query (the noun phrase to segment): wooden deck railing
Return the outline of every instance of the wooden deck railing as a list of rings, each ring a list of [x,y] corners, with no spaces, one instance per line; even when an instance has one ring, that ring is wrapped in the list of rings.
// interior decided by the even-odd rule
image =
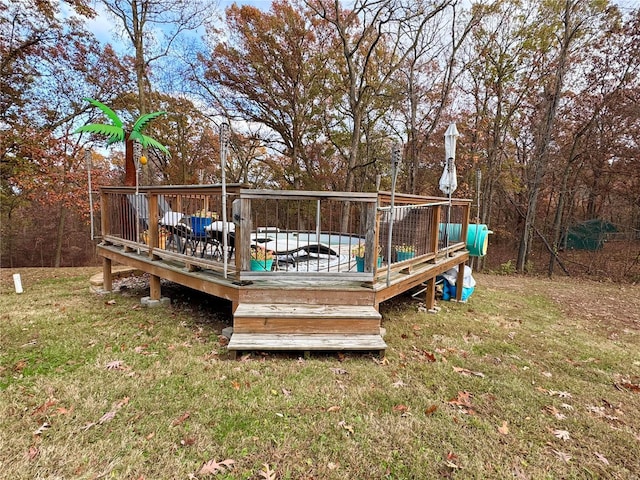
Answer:
[[[464,248],[471,201],[454,199],[450,203],[444,198],[396,195],[391,227],[390,193],[386,192],[373,193],[317,192],[250,190],[235,184],[227,186],[227,223],[223,224],[221,185],[139,187],[138,194],[133,187],[105,187],[101,189],[101,222],[103,242],[158,259],[183,263],[190,269],[200,268],[220,272],[242,281],[272,279],[333,281],[337,279],[365,281],[380,280],[386,272],[410,269],[416,264],[433,261],[439,256]],[[263,248],[274,257],[272,266],[263,258],[256,262],[251,259]]]
[[[411,270],[412,266],[429,261],[435,261],[439,255],[445,255],[466,248],[466,235],[470,210],[470,200],[456,199],[449,200],[441,197],[433,197],[399,194],[395,195],[393,209],[390,204],[391,198],[390,192],[380,192],[378,212],[377,231],[380,256],[384,259],[384,266],[376,271],[376,279],[383,279],[390,267],[391,271]],[[391,233],[391,240],[389,243],[389,233]],[[393,216],[393,227],[391,220]]]
[[[218,185],[196,185],[192,186],[168,186],[140,187],[137,194],[134,187],[102,187],[101,192],[101,227],[104,244],[119,245],[130,251],[146,252],[153,259],[163,259],[183,262],[191,268],[199,267],[220,271],[224,271],[223,238],[210,235],[206,228],[220,225],[224,216],[222,210],[222,187]],[[239,197],[240,184],[227,185],[227,213],[228,225],[232,225],[231,203]],[[233,243],[232,231],[227,239],[228,253],[232,253]],[[227,269],[235,275],[235,262],[228,262]]]
[[[245,280],[272,278],[309,279],[313,278],[331,280],[335,278],[371,281],[375,272],[374,256],[367,252],[375,251],[375,228],[377,195],[373,193],[357,193],[255,190],[243,189],[240,193],[240,201],[234,208],[234,218],[241,232],[238,244],[240,279]],[[271,251],[275,258],[273,270],[266,271],[258,265],[252,269],[251,255],[261,248]],[[357,261],[353,253],[357,248],[365,252],[363,268],[358,268]]]

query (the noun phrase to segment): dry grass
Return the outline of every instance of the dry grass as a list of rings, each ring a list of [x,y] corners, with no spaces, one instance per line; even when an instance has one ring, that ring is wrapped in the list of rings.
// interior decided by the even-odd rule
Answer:
[[[443,303],[439,315],[426,315],[409,296],[382,305],[388,350],[384,362],[366,354],[315,354],[303,359],[294,354],[250,355],[239,361],[228,361],[218,336],[229,307],[216,301],[205,305],[194,292],[172,291],[178,307],[150,310],[139,308],[139,298],[145,290],[101,296],[89,292],[87,280],[94,269],[45,270],[22,271],[25,294],[13,294],[10,273],[3,270],[0,288],[0,472],[11,479],[104,478],[161,479],[184,478],[265,479],[266,463],[278,479],[545,478],[638,478],[640,439],[640,288],[627,286],[621,296],[617,285],[575,281],[551,282],[526,278],[477,276],[478,289],[467,304]],[[232,459],[235,467],[216,474],[198,474],[205,461]]]

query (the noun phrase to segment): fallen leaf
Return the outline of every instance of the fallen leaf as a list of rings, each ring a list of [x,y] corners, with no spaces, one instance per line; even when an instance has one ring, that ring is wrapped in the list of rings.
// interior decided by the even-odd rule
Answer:
[[[43,413],[49,408],[57,403],[56,399],[52,399],[47,401],[35,409],[32,413],[32,415],[38,415]]]
[[[70,413],[73,411],[73,407],[72,407],[69,409],[68,409],[64,407],[60,407],[56,409],[56,414],[59,415],[65,415]]]
[[[454,460],[458,459],[458,456],[454,453],[450,451],[447,454],[447,460]]]
[[[455,405],[462,406],[470,407],[471,405],[471,393],[467,391],[460,391],[462,392],[458,392],[458,396],[450,400],[448,403]]]
[[[402,380],[398,380],[391,385],[395,388],[405,387],[406,385]]]
[[[562,460],[566,463],[570,463],[568,462],[573,458],[570,455],[560,451],[556,450],[552,450],[554,454],[555,454]]]
[[[555,406],[549,405],[551,406],[546,406],[545,409],[549,414],[553,415],[556,419],[561,420],[562,420],[566,419],[566,415],[562,414]]]
[[[557,429],[553,431],[553,435],[557,438],[566,441],[570,439],[570,435],[568,431]]]
[[[438,408],[436,404],[432,405],[425,410],[425,415],[429,416],[433,414]]]
[[[183,413],[180,417],[176,419],[172,422],[172,426],[176,426],[181,424],[185,421],[190,417],[190,412],[186,411],[188,412]]]
[[[344,375],[348,374],[348,371],[340,368],[330,368],[330,369],[334,374],[339,375]]]
[[[32,433],[37,436],[42,434],[52,426],[49,423],[45,422],[37,429]]]
[[[152,432],[148,434],[145,438],[146,440],[150,440],[155,436],[155,432]]]
[[[112,299],[113,300],[109,300],[104,303],[107,305],[115,305],[116,303],[116,301]]]
[[[426,358],[429,362],[436,362],[436,360],[437,360],[435,356],[432,352],[424,351],[423,352],[423,353]]]
[[[622,388],[636,393],[640,393],[640,384],[635,384],[628,382],[624,382],[620,384]],[[616,386],[617,388],[617,383]]]
[[[236,381],[231,381],[232,387],[236,390],[240,390],[240,383]]]
[[[403,412],[407,412],[409,409],[406,405],[400,404],[399,405],[395,405],[393,408],[393,411]]]
[[[214,460],[211,460],[205,463],[201,468],[198,473],[200,475],[206,475],[210,474],[212,475],[232,469],[235,461],[230,459],[226,459],[218,463]]]
[[[88,423],[84,425],[81,429],[81,430],[86,431],[90,429],[91,428],[97,424],[94,422],[88,422]]]
[[[471,402],[471,393],[466,391],[458,392],[458,397],[451,399],[448,403],[452,405],[457,406],[461,412],[471,415],[476,414],[472,407]]]
[[[268,480],[275,480],[276,478],[276,473],[275,471],[270,469],[270,467],[266,462],[264,465],[263,463],[264,469],[259,472],[259,474],[263,479]]]
[[[123,362],[119,360],[115,360],[108,362],[104,367],[108,370],[122,370],[123,368]]]
[[[338,412],[340,411],[340,407],[337,405],[333,405],[328,408],[327,407],[327,412]]]
[[[551,396],[557,396],[561,398],[572,398],[572,396],[570,393],[562,391],[559,391],[549,390],[548,393]]]
[[[290,397],[291,395],[291,391],[283,387],[281,390],[284,396],[286,397]]]
[[[98,421],[99,425],[110,421],[114,418],[115,418],[117,411],[116,413],[115,409],[104,414]]]
[[[598,459],[600,461],[606,465],[610,465],[609,461],[601,454],[596,452],[594,452],[595,455]]]
[[[353,435],[354,434],[354,430],[352,426],[348,425],[345,421],[340,421],[337,425],[343,428]]]
[[[25,359],[19,361],[14,365],[13,370],[18,372],[22,370],[27,366],[28,362],[29,361]]]
[[[185,438],[180,441],[180,445],[185,446],[191,446],[195,444],[195,438],[191,437],[186,437],[188,438]]]
[[[26,454],[25,452],[25,457],[30,460],[32,460],[36,458],[39,454],[40,453],[38,448],[34,446],[30,446],[29,450]]]
[[[509,434],[509,430],[508,426],[507,421],[503,421],[502,426],[498,427],[498,432],[503,435],[507,435]]]
[[[482,372],[477,372],[469,370],[465,368],[456,367],[454,366],[453,368],[455,372],[460,373],[463,375],[472,376],[476,376],[482,378],[486,377],[485,376]]]
[[[123,397],[123,398],[114,404],[114,407],[118,409],[119,409],[128,404],[130,399],[129,397]]]

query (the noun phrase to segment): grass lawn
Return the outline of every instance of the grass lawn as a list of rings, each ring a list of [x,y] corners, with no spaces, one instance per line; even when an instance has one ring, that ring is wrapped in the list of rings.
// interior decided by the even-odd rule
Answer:
[[[388,349],[384,360],[365,354],[313,354],[306,358],[291,353],[246,355],[236,362],[228,360],[219,332],[228,316],[229,306],[182,289],[181,298],[172,307],[149,309],[139,307],[145,288],[101,296],[89,291],[88,279],[97,269],[21,269],[24,293],[15,295],[10,271],[3,269],[0,287],[0,475],[9,479],[175,479],[198,478],[235,479],[592,479],[638,479],[640,474],[640,287],[559,278],[555,280],[477,275],[477,289],[466,304],[442,302],[438,315],[424,313],[418,301],[406,296],[381,305]]]

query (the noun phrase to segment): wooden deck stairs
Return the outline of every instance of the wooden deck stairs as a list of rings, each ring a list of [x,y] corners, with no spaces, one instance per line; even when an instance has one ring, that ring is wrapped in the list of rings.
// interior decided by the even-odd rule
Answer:
[[[377,351],[382,357],[386,348],[380,329],[381,315],[373,306],[324,304],[318,305],[283,303],[278,304],[254,303],[240,303],[234,313],[234,330],[227,348],[232,356],[244,350],[281,351],[291,350],[304,351],[335,350],[354,351]]]

